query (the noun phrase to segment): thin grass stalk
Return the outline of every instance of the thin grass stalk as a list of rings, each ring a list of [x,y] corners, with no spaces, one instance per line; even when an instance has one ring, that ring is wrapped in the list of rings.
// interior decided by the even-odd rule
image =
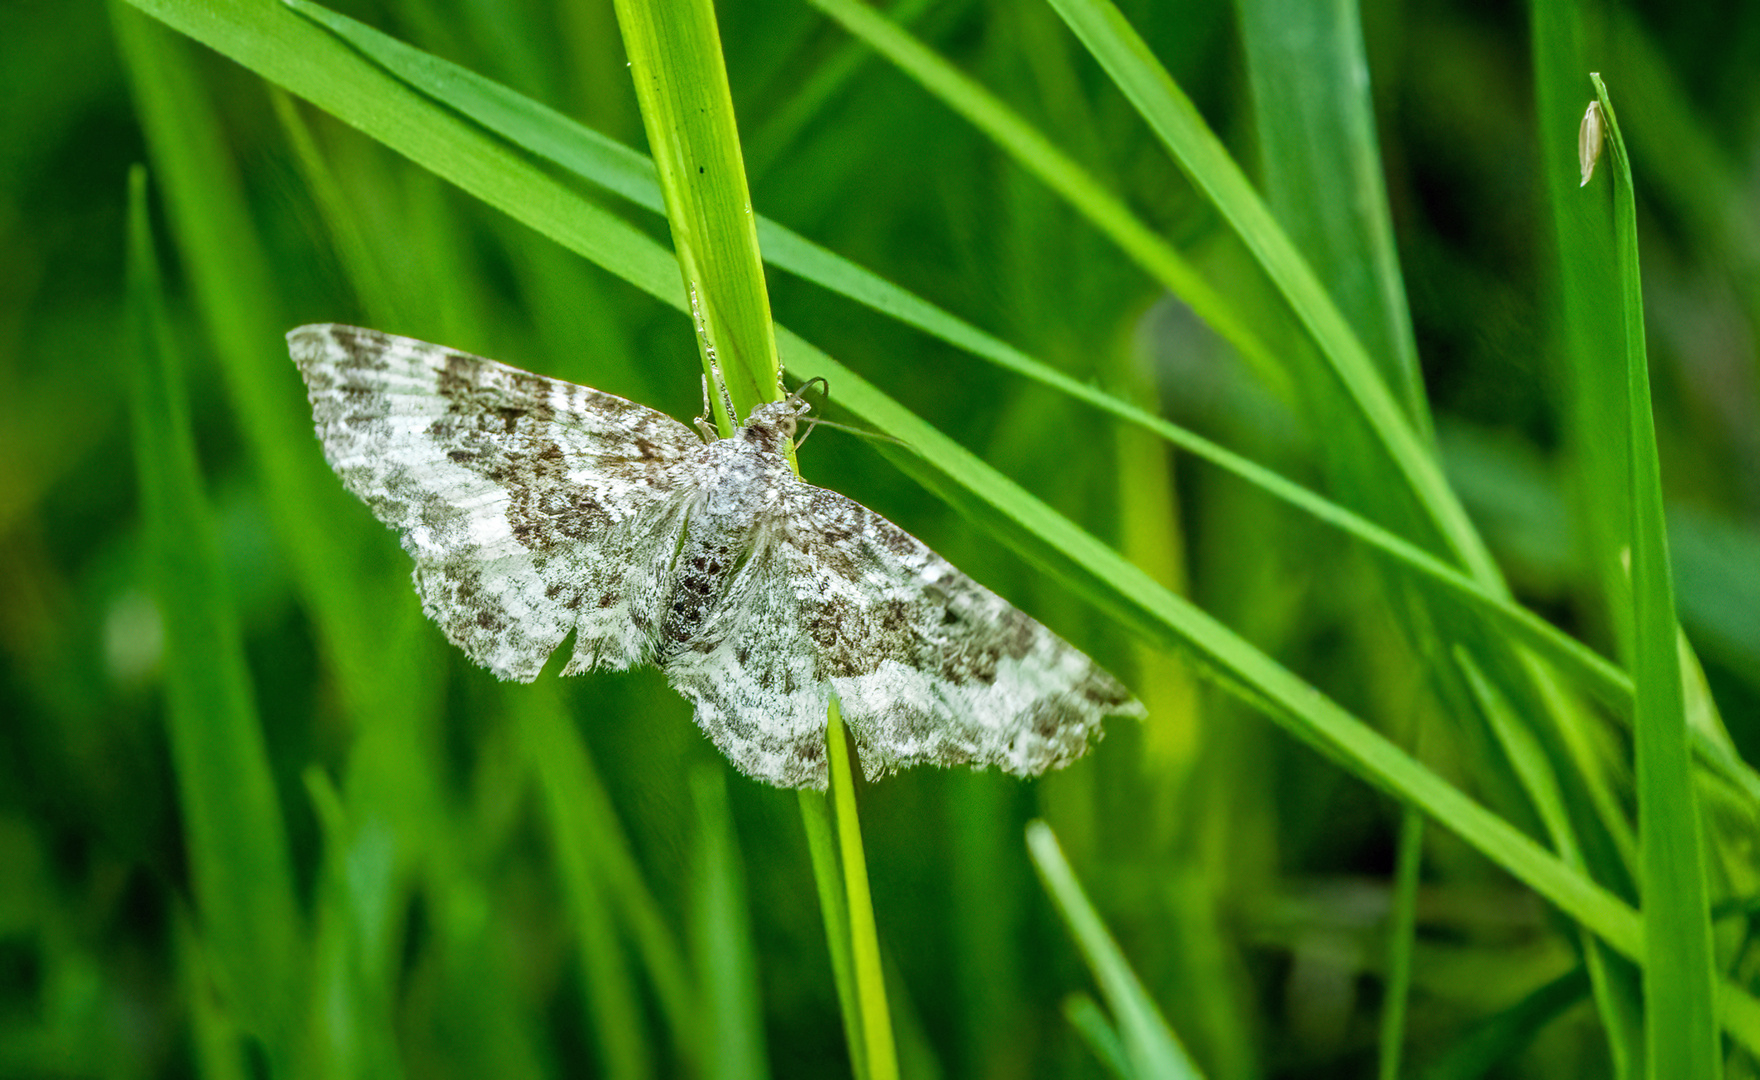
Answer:
[[[653,0],[618,0],[616,7],[684,283],[710,386],[727,390],[730,402],[710,394],[716,424],[726,438],[757,403],[780,399],[780,365],[738,135],[712,3],[705,0],[676,4]],[[859,1075],[870,1080],[896,1080],[897,1066],[848,762],[836,767],[845,747],[832,700],[831,792],[841,881],[819,883],[822,897],[830,888],[842,893],[842,919],[827,905],[827,931],[848,934],[853,994],[840,993],[840,1003],[856,1012],[844,1025],[861,1031],[849,1047]],[[822,823],[803,795],[804,823],[813,837]],[[821,856],[812,860],[816,876],[829,869]]]
[[[1607,90],[1599,75],[1592,75],[1612,164],[1613,214],[1623,322],[1632,491],[1631,558],[1634,645],[1635,731],[1642,907],[1646,948],[1644,966],[1646,1075],[1653,1079],[1711,1080],[1722,1075],[1721,1050],[1714,1009],[1715,977],[1699,810],[1690,778],[1689,742],[1663,496],[1646,353],[1634,194],[1629,158]]]
[[[127,270],[129,310],[136,353],[130,402],[150,590],[164,621],[166,642],[166,724],[203,951],[209,958],[226,1008],[244,1029],[261,1040],[277,1076],[290,1074],[300,1031],[298,1011],[306,975],[297,946],[304,927],[294,896],[292,859],[245,657],[242,630],[233,609],[199,469],[179,358],[172,338],[149,220],[146,170],[137,164],[129,174]],[[125,14],[134,29],[157,34],[132,13]]]
[[[830,791],[844,889],[848,905],[852,974],[861,1026],[866,1080],[898,1080],[897,1054],[887,1000],[876,925],[873,912],[849,754],[838,701],[834,694],[828,704],[827,744]]]
[[[1411,983],[1416,924],[1417,893],[1422,862],[1424,816],[1418,809],[1409,806],[1402,809],[1388,932],[1388,963],[1379,1048],[1378,1073],[1380,1080],[1398,1080],[1406,1035],[1406,1017]]]
[[[1201,1075],[1118,946],[1076,878],[1050,826],[1036,819],[1027,826],[1026,843],[1037,872],[1081,951],[1112,1015],[1132,1074],[1138,1080],[1199,1080]]]

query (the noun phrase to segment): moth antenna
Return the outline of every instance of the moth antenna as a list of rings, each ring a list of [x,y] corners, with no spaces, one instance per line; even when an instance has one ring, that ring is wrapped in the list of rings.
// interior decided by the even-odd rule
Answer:
[[[887,434],[840,423],[816,417],[808,419],[811,424],[822,424],[826,427],[846,432],[861,437],[873,440],[890,442],[909,449],[911,445],[903,439]]]
[[[903,440],[890,435],[832,421],[815,414],[807,418],[805,431],[794,444],[797,450],[817,426],[821,424],[830,428],[847,432],[862,437],[880,441],[888,441],[909,449],[909,444]],[[814,377],[801,384],[799,388],[790,395],[790,400],[805,402],[805,396],[812,383],[821,383],[825,400],[822,404],[828,403],[830,393],[828,380],[823,377]]]
[[[825,402],[829,401],[829,381],[823,377],[813,377],[805,382],[795,391],[789,395],[789,401],[799,403],[803,412],[812,407],[806,400],[805,396],[809,387],[816,382],[822,386]],[[821,417],[815,415],[808,418],[806,429],[793,446],[798,451],[819,423],[824,422]]]

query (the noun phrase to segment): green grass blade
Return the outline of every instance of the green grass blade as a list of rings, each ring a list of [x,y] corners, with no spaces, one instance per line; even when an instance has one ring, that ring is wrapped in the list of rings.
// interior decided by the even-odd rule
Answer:
[[[758,970],[739,846],[727,797],[724,768],[706,765],[693,773],[691,784],[699,830],[693,877],[693,922],[697,969],[704,984],[705,1013],[704,1044],[712,1050],[703,1057],[703,1075],[711,1080],[760,1080],[768,1075]]]
[[[371,324],[377,327],[401,327],[409,324],[379,258],[361,229],[359,220],[292,98],[279,88],[271,87],[270,100],[292,147],[302,177],[319,210]]]
[[[617,10],[683,278],[711,386],[728,390],[730,403],[710,395],[722,435],[729,436],[755,405],[781,397],[780,365],[736,124],[712,4],[703,0],[678,5],[651,0],[618,0]],[[847,923],[826,925],[849,931],[854,997],[861,1037],[850,1049],[865,1061],[857,1070],[872,1080],[896,1080],[898,1068],[851,778],[834,696],[830,703],[831,791],[841,882]]]
[[[1533,731],[1523,724],[1495,683],[1487,677],[1467,649],[1456,648],[1455,656],[1480,707],[1531,800],[1552,845],[1567,863],[1580,867],[1583,861],[1564,795],[1548,758]]]
[[[840,1010],[855,1080],[869,1080],[868,1056],[856,981],[849,907],[839,868],[838,845],[830,798],[826,794],[803,788],[797,795],[815,881]]]
[[[663,3],[646,0],[617,0],[616,9],[678,259],[710,382],[724,379],[736,415],[727,416],[719,401],[714,402],[723,436],[729,435],[756,404],[777,399],[779,367],[756,230],[713,6],[708,0]]]
[[[1391,916],[1388,921],[1388,965],[1380,1037],[1378,1076],[1383,1080],[1398,1080],[1406,1037],[1406,1018],[1415,941],[1417,892],[1422,861],[1424,818],[1415,808],[1407,807],[1402,811],[1398,841]]]
[[[1114,1017],[1133,1075],[1140,1080],[1185,1080],[1201,1076],[1136,976],[1077,881],[1050,827],[1040,820],[1028,825],[1026,839],[1035,867],[1081,951]]]
[[[1063,1000],[1062,1010],[1067,1020],[1110,1074],[1122,1080],[1135,1080],[1125,1047],[1111,1023],[1091,997],[1084,993],[1072,993]]]
[[[1238,4],[1267,203],[1331,295],[1420,433],[1429,434],[1430,424],[1411,320],[1397,256],[1370,91],[1359,7],[1357,2],[1311,3],[1306,0],[1253,0]]]
[[[385,973],[397,965],[390,957],[402,896],[397,841],[382,821],[355,822],[327,772],[315,763],[302,771],[302,780],[323,837],[323,860],[314,895],[313,927],[307,947],[313,958],[312,999],[328,1019],[305,1064],[313,1073],[341,1078],[400,1077],[402,1070],[394,1021],[395,979]]]
[[[1476,664],[1468,650],[1456,648],[1455,657],[1480,708],[1520,780],[1541,821],[1550,842],[1567,864],[1586,870],[1585,861],[1570,814],[1568,801],[1549,760],[1534,733],[1515,715],[1506,697]],[[1591,935],[1584,934],[1582,947],[1592,990],[1603,1019],[1616,1076],[1628,1077],[1631,1052],[1628,1010],[1600,942]],[[1623,827],[1624,810],[1616,806],[1604,810],[1604,819]],[[1584,777],[1584,782],[1592,783],[1594,778]]]
[[[1594,201],[1580,196],[1575,136],[1586,105],[1582,79],[1589,66],[1585,40],[1585,15],[1593,6],[1562,0],[1534,0],[1529,5],[1540,155],[1556,249],[1560,350],[1566,368],[1556,376],[1564,391],[1562,423],[1570,481],[1569,506],[1584,535],[1583,545],[1600,586],[1602,615],[1611,622],[1619,658],[1630,658],[1630,587],[1622,555],[1630,546],[1630,468],[1628,440],[1607,436],[1626,424],[1625,381],[1606,377],[1607,364],[1623,350],[1620,320],[1610,316],[1619,306],[1613,235]]]
[[[557,699],[556,679],[547,679],[523,690],[517,716],[525,755],[543,799],[563,891],[584,974],[587,1021],[605,1076],[633,1079],[655,1075],[639,997],[625,961],[615,919],[618,909],[605,868],[605,852],[612,847],[609,825],[599,817],[608,809],[594,796],[599,785],[585,747]],[[685,1002],[662,1000],[686,1057],[697,1051],[695,1013]]]
[[[1053,0],[1054,7],[1136,108],[1175,159],[1235,229],[1309,331],[1385,453],[1387,462],[1408,488],[1447,555],[1488,588],[1501,589],[1501,576],[1445,479],[1437,461],[1382,380],[1366,350],[1317,277],[1197,111],[1115,6],[1106,0]]]
[[[287,838],[245,660],[241,630],[234,612],[202,486],[175,343],[168,327],[148,213],[145,170],[137,166],[130,174],[128,254],[129,296],[136,354],[131,398],[135,454],[151,588],[164,623],[169,738],[200,930],[225,1002],[243,1028],[263,1039],[278,1072],[291,1066],[302,983],[298,948],[301,920],[294,897]]]
[[[1713,1002],[1716,968],[1713,960],[1699,813],[1690,774],[1689,743],[1665,516],[1645,344],[1634,194],[1629,160],[1607,91],[1599,76],[1591,75],[1606,123],[1613,192],[1613,219],[1623,318],[1632,481],[1631,574],[1634,609],[1635,748],[1646,956],[1644,979],[1647,1076],[1709,1080],[1721,1076],[1721,1055]],[[1601,197],[1597,187],[1584,196]]]
[[[813,0],[816,5],[998,143],[1023,166],[1069,202],[1154,280],[1174,293],[1235,349],[1268,385],[1281,389],[1287,380],[1281,364],[1231,300],[1213,289],[1186,259],[1150,229],[1096,179],[990,93],[946,63],[887,18],[855,0]]]
[[[1424,1080],[1475,1080],[1488,1074],[1495,1066],[1517,1055],[1543,1029],[1567,1010],[1582,1001],[1588,989],[1588,978],[1583,968],[1573,969],[1541,986],[1515,1004],[1483,1021],[1438,1060],[1431,1063],[1418,1075]]]
[[[855,797],[852,767],[836,695],[828,702],[827,746],[831,804],[844,893],[848,906],[851,973],[862,1035],[864,1067],[857,1072],[867,1080],[896,1080],[899,1074],[895,1046]]]

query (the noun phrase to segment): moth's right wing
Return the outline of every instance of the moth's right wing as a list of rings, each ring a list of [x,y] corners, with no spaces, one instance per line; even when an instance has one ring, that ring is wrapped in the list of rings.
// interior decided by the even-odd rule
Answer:
[[[663,660],[670,683],[694,702],[697,723],[744,773],[783,787],[826,786],[824,734],[829,696],[835,689],[869,780],[917,764],[996,766],[1018,775],[1035,775],[1071,762],[1099,737],[1104,716],[1144,716],[1144,708],[1127,689],[1086,655],[972,579],[901,528],[841,494],[796,481],[787,485],[758,528],[754,548],[720,604],[689,643]]]
[[[663,414],[615,396],[416,340],[335,324],[303,326],[287,334],[290,352],[305,380],[326,458],[345,483],[382,521],[402,534],[425,610],[467,654],[502,678],[531,681],[572,628],[577,642],[567,674],[600,666],[619,668],[648,659],[678,534],[691,496],[702,442],[690,429]]]

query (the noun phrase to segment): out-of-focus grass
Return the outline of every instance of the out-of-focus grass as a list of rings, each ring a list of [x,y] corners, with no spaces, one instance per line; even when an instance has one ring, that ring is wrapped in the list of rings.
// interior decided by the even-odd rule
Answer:
[[[872,504],[1115,668],[1159,708],[1147,726],[1116,722],[1089,759],[1042,781],[924,770],[858,790],[905,1075],[1063,1076],[1145,1068],[1128,1029],[1152,1006],[1209,1077],[1373,1075],[1378,1041],[1401,1044],[1402,1074],[1596,1076],[1643,1070],[1638,969],[1544,906],[1444,827],[1423,830],[1413,934],[1390,942],[1401,807],[1259,719],[1252,705],[1175,667],[1160,589],[1184,582],[1199,607],[1624,901],[1638,901],[1632,744],[1560,658],[1536,667],[1524,636],[1340,533],[1067,398],[954,351],[1033,357],[1202,434],[1435,552],[1459,551],[1409,515],[1457,497],[1495,562],[1456,566],[1478,588],[1502,588],[1607,656],[1634,656],[1626,434],[1618,293],[1606,199],[1575,190],[1574,129],[1601,70],[1632,145],[1659,459],[1685,640],[1702,650],[1682,689],[1702,750],[1760,751],[1760,627],[1742,601],[1760,581],[1760,389],[1751,252],[1754,88],[1743,73],[1760,21],[1556,6],[1333,7],[1300,37],[1297,4],[1126,5],[1121,14],[1255,185],[1293,248],[1267,266],[1262,238],[1237,239],[1241,208],[1188,183],[1131,83],[1084,23],[1105,5],[898,5],[893,17],[1037,132],[1222,300],[1293,382],[1271,385],[1161,294],[1155,279],[987,136],[807,6],[723,4],[717,13],[759,213],[902,287],[909,326],[792,275],[769,274],[785,361],[815,373],[822,348],[905,407],[834,379],[833,399],[916,433],[896,472],[854,440],[822,432],[804,452],[812,478]],[[659,217],[606,200],[362,63],[325,87],[338,111],[406,96],[422,124],[377,136],[491,207],[133,11],[16,6],[0,27],[0,632],[0,1074],[727,1075],[715,1032],[741,1032],[745,1073],[818,1077],[849,1067],[796,801],[729,773],[654,672],[505,688],[467,665],[420,616],[401,551],[325,470],[280,334],[303,320],[368,321],[695,414],[698,372],[688,321],[647,294],[678,286]],[[641,130],[610,5],[435,8],[409,0],[342,10],[633,146]],[[147,162],[169,352],[181,358],[188,423],[159,409],[137,455],[126,418],[139,365],[124,287],[126,170]],[[222,821],[271,864],[285,849],[292,881],[257,872],[227,901],[204,866],[229,865],[191,748],[240,744],[240,714],[253,712],[273,799],[245,767],[223,777],[247,810]],[[213,546],[175,549],[211,583],[162,598],[165,528],[202,528],[130,480],[188,439],[211,511]],[[1020,841],[1029,819],[1047,819],[1118,951],[1095,983]],[[1702,769],[1698,783],[1712,903],[1753,896],[1754,803]],[[1302,331],[1331,302],[1414,435],[1389,441],[1326,371],[1347,341]],[[320,62],[335,40],[279,4],[176,7],[196,30],[234,12],[291,36],[250,65],[283,75]],[[1715,923],[1715,970],[1740,985],[1754,973],[1743,919]],[[230,592],[243,652],[189,641],[190,613],[221,611]],[[1405,1022],[1382,1034],[1386,957],[1411,963]],[[1088,534],[1115,539],[1154,584],[1127,596]],[[284,934],[297,956],[240,991],[236,965]],[[244,679],[252,704],[191,712],[188,686]],[[289,898],[256,938],[228,922],[247,895]],[[1390,444],[1427,452],[1428,414],[1442,436],[1442,471],[1384,456]],[[1319,293],[1291,292],[1292,255],[1312,269]]]

